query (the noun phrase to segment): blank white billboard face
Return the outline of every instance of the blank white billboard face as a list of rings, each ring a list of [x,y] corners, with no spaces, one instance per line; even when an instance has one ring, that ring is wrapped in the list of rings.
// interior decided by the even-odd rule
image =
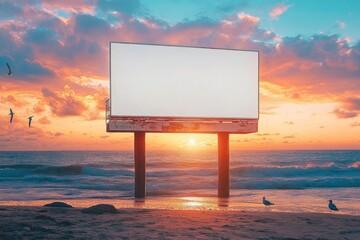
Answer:
[[[245,51],[203,48],[117,43],[110,43],[110,64],[110,85],[111,116],[139,117],[173,117],[258,119],[258,52],[252,51]]]

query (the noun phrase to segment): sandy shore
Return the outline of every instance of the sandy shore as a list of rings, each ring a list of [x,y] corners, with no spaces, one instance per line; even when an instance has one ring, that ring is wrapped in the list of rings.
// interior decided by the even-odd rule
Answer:
[[[62,208],[11,206],[0,206],[0,239],[355,239],[360,239],[360,216],[314,213],[253,212],[243,211],[213,210],[167,210],[132,208],[119,209],[119,214],[103,214],[99,215],[82,213],[80,208],[74,208],[66,209]]]

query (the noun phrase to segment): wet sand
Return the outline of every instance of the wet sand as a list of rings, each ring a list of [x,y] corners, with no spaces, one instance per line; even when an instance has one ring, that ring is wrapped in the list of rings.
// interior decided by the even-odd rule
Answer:
[[[0,206],[0,239],[355,239],[360,239],[360,216],[355,216],[340,214],[309,213],[255,212],[247,211],[213,210],[172,210],[137,208],[119,208],[119,214],[86,214],[81,212],[81,208],[54,208],[34,206]]]

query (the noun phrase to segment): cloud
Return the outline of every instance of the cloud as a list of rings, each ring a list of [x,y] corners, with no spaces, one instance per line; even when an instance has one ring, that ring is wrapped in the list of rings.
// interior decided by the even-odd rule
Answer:
[[[290,89],[294,89],[294,92],[305,94],[320,95],[326,93],[341,94],[350,89],[353,91],[360,91],[360,86],[357,81],[360,77],[360,43],[350,47],[347,41],[341,38],[337,35],[321,35],[315,35],[310,38],[306,38],[300,35],[293,37],[284,37],[280,43],[276,45],[276,49],[261,54],[262,63],[261,78],[263,81]]]
[[[255,135],[260,136],[269,136],[272,134],[266,133],[258,133]]]
[[[85,110],[87,109],[85,105],[81,100],[80,98],[75,95],[74,91],[73,91],[67,86],[65,86],[64,91],[60,93],[56,93],[46,88],[44,88],[41,90],[45,101],[50,107],[53,114],[59,117],[70,116],[77,116],[82,115]]]
[[[23,107],[27,104],[26,103],[18,99],[17,99],[12,95],[7,95],[6,97],[2,95],[1,96],[1,103],[5,103],[12,107]]]
[[[360,97],[352,97],[344,99],[342,103],[344,108],[345,108],[349,110],[356,111],[360,111]]]
[[[38,122],[44,125],[50,124],[51,122],[47,117],[43,117],[39,119]]]
[[[359,127],[360,126],[360,122],[355,122],[349,125],[352,127]]]
[[[58,137],[64,135],[63,133],[57,132],[53,135],[56,137]]]
[[[35,29],[29,29],[23,39],[27,43],[46,46],[50,49],[55,47],[59,47],[59,43],[55,36],[57,36],[56,35],[53,30],[51,30],[47,28],[37,28]]]
[[[357,116],[359,114],[356,112],[348,111],[339,109],[335,109],[333,112],[337,117],[338,118],[353,118]]]
[[[4,66],[7,62],[10,66],[13,73],[11,77],[11,81],[18,80],[25,80],[38,81],[38,78],[54,76],[55,75],[53,71],[42,64],[41,62],[34,58],[34,50],[29,46],[18,39],[16,35],[12,34],[11,29],[7,26],[0,26],[0,41],[2,44],[0,52],[0,66]],[[5,71],[5,69],[2,69],[1,72]],[[10,79],[9,77],[5,79]]]
[[[91,15],[83,14],[79,14],[75,16],[75,33],[90,36],[95,34],[101,34],[108,35],[110,32],[110,27],[108,23],[104,20]]]
[[[291,138],[295,138],[295,136],[293,135],[290,135],[282,137],[287,139]]]
[[[344,29],[346,27],[346,23],[338,20],[337,22],[337,26],[341,29]]]
[[[0,2],[0,20],[5,19],[13,19],[15,15],[20,14],[22,11],[20,7],[18,7],[11,2],[6,1],[4,2]]]
[[[45,133],[43,129],[39,128],[36,120],[33,121],[31,128],[28,127],[27,118],[21,115],[23,113],[17,112],[16,113],[13,123],[9,126],[9,121],[7,117],[0,117],[0,142],[2,142],[0,148],[7,150],[15,149],[20,147],[29,146],[26,142],[29,141],[34,141],[34,147],[39,145],[39,139],[43,139],[45,137]],[[33,145],[29,148],[31,149]]]
[[[61,11],[80,13],[88,13],[93,12],[96,6],[96,0],[62,0],[60,1],[42,1],[41,3],[44,8],[52,10]],[[102,1],[103,0],[99,1],[102,2]]]
[[[289,6],[290,5],[280,4],[276,5],[278,6],[273,7],[269,13],[269,15],[272,19],[276,19],[281,15],[288,10]]]
[[[341,100],[341,105],[342,109],[336,108],[333,112],[337,117],[338,118],[353,118],[359,115],[360,113],[360,98],[356,97],[349,97]]]

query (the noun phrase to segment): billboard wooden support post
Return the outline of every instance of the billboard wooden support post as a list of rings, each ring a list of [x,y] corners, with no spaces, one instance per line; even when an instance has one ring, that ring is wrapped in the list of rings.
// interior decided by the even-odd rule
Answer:
[[[229,183],[230,179],[229,172],[229,133],[218,133],[218,198],[229,198]],[[134,132],[134,150],[135,172],[135,198],[145,198],[146,194],[145,165],[145,132]]]
[[[221,198],[228,198],[229,196],[229,134],[227,133],[218,133],[218,197]]]
[[[134,135],[134,150],[135,172],[135,198],[145,198],[146,194],[145,185],[145,132],[135,132]]]

